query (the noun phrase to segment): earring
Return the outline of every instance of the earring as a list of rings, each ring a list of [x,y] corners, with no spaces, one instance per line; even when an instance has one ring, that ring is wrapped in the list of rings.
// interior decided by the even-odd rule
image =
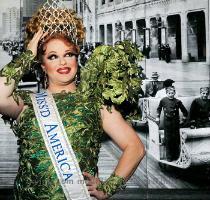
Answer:
[[[75,76],[75,83],[77,87],[78,85],[80,81],[79,82],[79,77],[77,73]]]
[[[48,77],[45,71],[44,73],[44,86],[43,84],[44,89],[47,89],[49,85],[48,84]]]
[[[80,66],[78,65],[77,73],[76,74],[74,79],[76,86],[78,86],[80,82],[80,72],[81,74],[80,70]]]

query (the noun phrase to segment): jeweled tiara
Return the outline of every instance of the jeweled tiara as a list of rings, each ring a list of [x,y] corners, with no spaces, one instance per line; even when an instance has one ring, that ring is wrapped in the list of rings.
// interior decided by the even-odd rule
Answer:
[[[57,33],[66,35],[66,36],[70,37],[72,41],[76,44],[78,43],[78,39],[82,39],[78,37],[78,30],[76,25],[77,21],[75,19],[75,11],[72,10],[65,7],[64,3],[60,0],[47,0],[47,2],[43,4],[43,6],[39,8],[37,16],[38,22],[45,32],[47,31],[50,35]]]

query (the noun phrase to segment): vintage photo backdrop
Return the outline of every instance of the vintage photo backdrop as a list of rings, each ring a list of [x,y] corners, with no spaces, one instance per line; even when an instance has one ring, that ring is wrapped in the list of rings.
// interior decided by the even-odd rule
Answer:
[[[144,59],[139,63],[141,66],[147,78],[143,82],[142,88],[145,92],[145,85],[151,81],[151,76],[154,71],[158,73],[160,82],[166,79],[171,79],[175,81],[174,85],[178,94],[177,98],[181,100],[189,112],[192,101],[200,95],[200,87],[209,87],[210,43],[209,20],[210,5],[208,0],[162,0],[82,0],[70,0],[64,2],[66,6],[75,9],[79,15],[83,18],[86,32],[86,38],[84,42],[88,46],[94,46],[99,43],[111,45],[120,40],[129,39],[137,44],[139,48],[145,55]],[[162,116],[159,127],[154,120],[156,116],[156,111],[160,98],[149,97],[140,96],[140,108],[142,111],[142,118],[135,122],[134,126],[144,143],[147,150],[147,154],[134,175],[128,184],[128,188],[161,189],[191,189],[196,190],[209,189],[210,181],[210,128],[198,129],[190,129],[188,125],[180,130],[181,137],[181,152],[178,160],[173,162],[167,162],[164,158],[165,147],[162,139],[163,127]],[[13,59],[22,50],[23,44],[25,22],[29,19],[38,6],[45,2],[45,0],[10,0],[0,3],[0,46],[0,69],[7,63]],[[0,188],[11,189],[17,172],[18,166],[17,140],[7,124],[0,120]],[[106,178],[112,171],[116,162],[116,158],[120,156],[120,152],[115,145],[109,141],[103,145],[103,151],[101,155],[106,156],[99,160],[99,167],[103,168],[103,160],[112,160],[105,171],[102,170],[102,178]],[[171,52],[170,56],[171,60],[166,63],[165,56],[161,55],[160,45],[169,45]],[[36,85],[32,88],[36,90]]]

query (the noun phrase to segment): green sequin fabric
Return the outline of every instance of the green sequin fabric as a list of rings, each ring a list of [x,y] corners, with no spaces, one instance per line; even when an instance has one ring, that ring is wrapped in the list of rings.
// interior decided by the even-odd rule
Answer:
[[[105,182],[101,182],[98,186],[97,189],[104,192],[106,194],[110,197],[117,192],[117,191],[122,190],[125,188],[125,181],[123,177],[118,176],[114,174],[112,174]]]
[[[17,87],[17,85],[24,74],[25,73],[29,71],[31,67],[33,62],[34,62],[34,57],[33,53],[29,50],[26,50],[28,51],[22,53],[21,56],[20,56],[13,61],[8,64],[0,71],[0,75],[3,76],[7,78],[7,80],[6,84],[11,84],[11,79],[14,79]]]
[[[33,51],[27,50],[28,51],[24,52],[18,57],[14,60],[8,64],[1,70],[0,71],[0,76],[2,77],[6,77],[6,81],[5,84],[7,85],[11,84],[11,79],[15,80],[15,88],[13,93],[13,97],[18,103],[18,99],[16,94],[16,90],[19,82],[24,74],[28,72],[35,62],[36,62],[34,58],[35,58],[32,52]]]
[[[18,94],[25,99],[25,103],[29,106],[21,116],[19,123],[13,127],[17,136],[19,137],[20,149],[20,166],[17,178],[15,183],[16,189],[17,199],[51,199],[60,200],[65,199],[64,195],[55,171],[44,143],[33,109],[30,98],[24,94]],[[80,94],[76,93],[69,93],[53,94],[54,98],[64,126],[82,172],[83,170],[93,175],[97,174],[97,166],[99,150],[100,150],[102,133],[100,117],[98,110],[92,101],[84,101]]]
[[[97,47],[81,74],[81,82],[75,93],[65,93],[53,94],[57,107],[70,142],[77,158],[81,171],[85,171],[93,175],[97,175],[97,165],[103,132],[101,124],[100,111],[101,106],[106,104],[108,109],[112,105],[118,106],[119,110],[123,111],[120,106],[126,102],[136,103],[136,97],[142,81],[138,78],[141,72],[138,68],[136,61],[141,59],[141,55],[133,44],[126,41],[114,47],[108,46]],[[15,97],[20,96],[28,107],[21,115],[18,124],[13,124],[12,128],[19,139],[20,165],[18,173],[15,182],[15,197],[19,200],[62,200],[66,199],[43,140],[35,115],[30,97],[28,91],[19,91],[15,89],[13,96]],[[7,65],[0,72],[0,76],[7,76],[7,84],[11,84],[11,79],[15,79],[15,86],[17,86],[19,81],[23,75],[35,61],[32,52],[26,51],[15,60]],[[112,175],[108,180],[100,184],[99,189],[105,192],[110,196],[116,192],[124,183],[124,178]]]

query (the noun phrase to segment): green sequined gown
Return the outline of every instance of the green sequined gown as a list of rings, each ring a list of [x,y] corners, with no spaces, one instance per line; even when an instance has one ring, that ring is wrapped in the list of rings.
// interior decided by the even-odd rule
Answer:
[[[45,199],[58,200],[65,199],[64,195],[55,171],[44,143],[35,115],[30,98],[24,94],[25,98],[25,104],[29,106],[23,113],[18,124],[14,129],[19,139],[20,149],[20,165],[17,177],[15,183],[16,193],[17,199],[35,199]],[[59,94],[53,95],[64,126],[81,169],[81,171],[86,171],[94,175],[97,173],[97,164],[100,147],[102,133],[100,119],[98,111],[93,102],[83,102],[81,95],[77,93]]]
[[[101,126],[100,111],[101,105],[111,98],[111,102],[120,104],[129,97],[132,99],[132,93],[138,90],[134,88],[141,85],[137,80],[135,83],[135,74],[138,75],[136,65],[132,64],[128,60],[135,60],[134,56],[138,57],[136,52],[132,52],[132,59],[128,56],[123,55],[126,51],[122,51],[123,45],[117,49],[107,46],[100,48],[94,52],[92,58],[82,74],[83,80],[75,93],[67,93],[53,94],[54,98],[64,126],[82,172],[85,171],[93,175],[97,175],[97,169],[98,155],[100,150],[103,131]],[[17,101],[17,96],[21,96],[28,108],[22,113],[18,124],[13,124],[12,128],[18,138],[20,157],[20,164],[18,173],[15,182],[15,197],[19,200],[62,200],[66,199],[58,179],[49,155],[44,143],[35,115],[30,97],[28,92],[15,90],[13,96]],[[1,76],[7,76],[7,84],[10,84],[11,79],[15,79],[16,87],[24,73],[28,70],[34,61],[34,57],[30,51],[26,51],[13,62],[9,63],[0,73]],[[115,190],[121,183],[114,185]],[[128,69],[122,69],[123,63]],[[107,70],[98,69],[103,66]],[[130,47],[126,43],[123,47]],[[112,87],[108,84],[111,80]],[[109,185],[110,191],[114,190]],[[120,62],[124,57],[124,63]],[[105,65],[110,61],[110,65]],[[119,74],[118,78],[115,73]],[[132,50],[133,47],[127,50]],[[109,60],[113,58],[116,60]],[[114,66],[116,69],[112,70]],[[108,88],[104,87],[108,85]],[[124,90],[122,86],[126,88]]]

